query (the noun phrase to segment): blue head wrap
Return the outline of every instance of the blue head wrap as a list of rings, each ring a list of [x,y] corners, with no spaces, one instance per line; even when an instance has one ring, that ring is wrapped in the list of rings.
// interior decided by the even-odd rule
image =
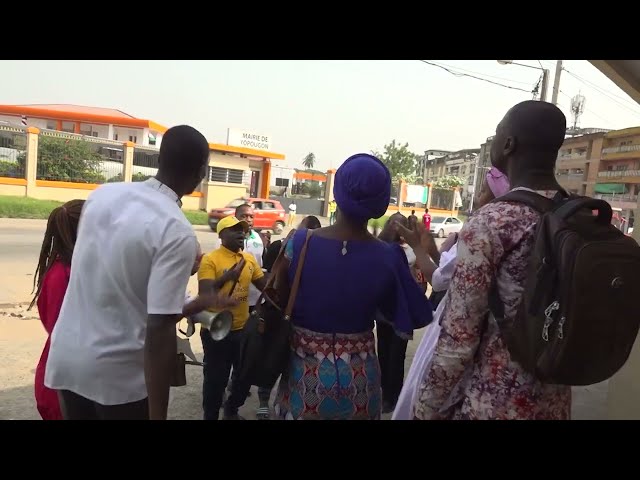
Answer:
[[[360,153],[349,157],[336,172],[334,187],[334,198],[342,213],[356,221],[366,221],[373,218],[379,218],[385,214],[389,205],[391,189],[391,176],[387,167],[377,158],[369,154]]]

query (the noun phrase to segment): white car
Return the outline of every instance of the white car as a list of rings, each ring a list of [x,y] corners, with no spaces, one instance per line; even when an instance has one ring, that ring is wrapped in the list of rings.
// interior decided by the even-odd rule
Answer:
[[[447,237],[450,233],[459,233],[464,223],[458,219],[454,217],[437,216],[433,216],[431,220],[430,229],[430,233],[434,234],[438,236],[438,238],[443,238]]]

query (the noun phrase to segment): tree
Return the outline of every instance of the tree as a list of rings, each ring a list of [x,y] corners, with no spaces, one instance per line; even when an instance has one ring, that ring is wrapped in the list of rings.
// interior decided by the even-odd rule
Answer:
[[[381,153],[375,151],[371,153],[378,158],[386,165],[390,172],[394,184],[403,179],[409,183],[416,180],[416,155],[408,150],[408,142],[403,145],[397,144],[395,138],[391,143],[384,146],[384,151]]]
[[[459,177],[455,175],[448,175],[441,177],[434,182],[433,181],[432,187],[435,189],[444,189],[449,190],[457,187],[461,187],[464,183],[464,180]]]
[[[54,180],[87,183],[104,183],[106,179],[101,172],[101,163],[104,159],[95,149],[95,144],[80,140],[60,138],[41,135],[39,138],[37,164],[37,178],[45,180]],[[23,167],[26,163],[26,153],[19,156],[18,161]]]
[[[303,162],[303,166],[307,169],[313,169],[313,168],[315,164],[315,157],[314,153],[309,153],[304,157]]]

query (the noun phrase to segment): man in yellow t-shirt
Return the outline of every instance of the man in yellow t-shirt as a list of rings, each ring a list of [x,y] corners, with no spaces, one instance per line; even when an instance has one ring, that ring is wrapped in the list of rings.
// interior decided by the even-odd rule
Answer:
[[[248,291],[251,284],[262,291],[266,283],[265,276],[253,255],[242,251],[249,224],[234,217],[226,217],[218,223],[217,230],[221,243],[221,247],[204,256],[198,272],[199,286],[199,294],[221,292],[230,296],[239,303],[229,309],[233,316],[231,332],[221,341],[213,341],[208,330],[201,328],[201,337],[204,353],[203,407],[205,420],[217,420],[231,368],[237,368],[242,330],[249,317]],[[248,395],[250,386],[234,380],[230,396],[224,406],[224,419],[242,419],[238,415],[238,410],[244,403]],[[210,309],[215,312],[220,310]]]
[[[330,225],[334,224],[336,219],[337,203],[333,199],[329,204],[328,210],[329,214]]]

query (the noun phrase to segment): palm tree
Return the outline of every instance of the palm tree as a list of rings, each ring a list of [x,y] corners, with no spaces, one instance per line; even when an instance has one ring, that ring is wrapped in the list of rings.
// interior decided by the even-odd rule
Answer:
[[[303,164],[306,169],[313,169],[315,162],[315,157],[314,153],[308,153],[303,160]]]

